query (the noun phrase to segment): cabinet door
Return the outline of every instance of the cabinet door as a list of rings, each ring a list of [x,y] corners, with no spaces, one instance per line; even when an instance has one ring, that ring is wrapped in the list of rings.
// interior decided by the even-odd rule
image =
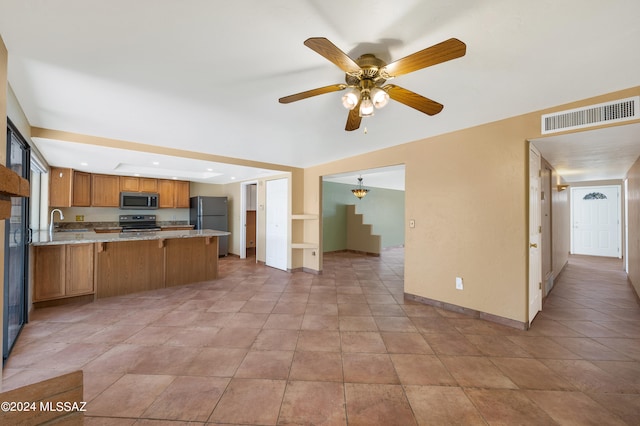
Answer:
[[[139,178],[140,185],[139,185],[141,193],[142,192],[149,192],[154,193],[158,192],[158,184],[157,179],[153,178]]]
[[[72,244],[66,245],[66,261],[65,263],[66,269],[65,292],[66,296],[73,296],[85,294],[89,294],[94,292],[94,255],[93,244],[90,243],[86,244]]]
[[[137,177],[124,176],[120,176],[119,181],[120,179],[120,191],[127,192],[136,192],[140,191],[139,186],[139,178]]]
[[[70,207],[72,204],[72,186],[73,170],[68,168],[57,168],[53,167],[50,172],[49,195],[49,205],[52,207]]]
[[[36,246],[34,252],[35,256],[34,263],[34,295],[33,300],[34,302],[59,298],[65,295],[65,245],[54,245],[52,246]]]
[[[73,176],[73,201],[72,206],[87,207],[91,205],[91,176],[89,173],[74,171]]]
[[[190,183],[187,181],[175,181],[175,208],[190,208]]]
[[[158,179],[159,206],[161,208],[173,208],[175,205],[175,181],[172,180]]]
[[[91,177],[92,181],[91,196],[91,205],[95,207],[119,207],[119,176],[110,175],[92,174]]]

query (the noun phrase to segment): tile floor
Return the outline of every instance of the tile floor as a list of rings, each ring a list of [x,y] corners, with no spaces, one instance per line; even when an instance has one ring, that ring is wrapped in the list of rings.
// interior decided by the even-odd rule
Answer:
[[[235,258],[222,259],[220,280],[102,300],[91,304],[36,310],[3,371],[3,386],[6,390],[76,369],[84,370],[87,425],[115,424],[119,425],[178,424],[313,424],[336,425],[489,424],[640,425],[640,308],[618,260],[573,257],[530,331],[522,331],[403,300],[403,250],[386,251],[379,259],[347,253],[325,255],[325,274],[286,273]]]

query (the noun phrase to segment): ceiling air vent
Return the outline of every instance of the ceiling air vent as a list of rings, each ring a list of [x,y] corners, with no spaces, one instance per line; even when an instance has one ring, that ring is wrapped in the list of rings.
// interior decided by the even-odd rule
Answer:
[[[640,96],[574,109],[542,115],[542,134],[554,133],[569,130],[589,127],[631,120],[640,119]]]

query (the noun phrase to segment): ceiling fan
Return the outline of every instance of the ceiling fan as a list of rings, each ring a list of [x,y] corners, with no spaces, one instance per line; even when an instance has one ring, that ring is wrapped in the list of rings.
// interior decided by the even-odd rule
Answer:
[[[319,36],[305,40],[304,44],[336,65],[345,72],[345,84],[335,84],[314,89],[280,98],[279,102],[285,104],[323,94],[348,89],[342,98],[343,106],[349,110],[345,131],[352,131],[359,128],[362,118],[373,115],[375,108],[382,108],[390,98],[429,115],[434,115],[442,111],[443,105],[404,88],[384,82],[395,77],[464,56],[466,52],[466,44],[455,38],[452,38],[388,64],[372,54],[365,54],[354,60],[325,38]]]

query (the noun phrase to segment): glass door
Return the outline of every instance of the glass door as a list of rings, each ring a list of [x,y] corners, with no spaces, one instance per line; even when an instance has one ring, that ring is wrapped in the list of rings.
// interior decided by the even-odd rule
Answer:
[[[21,197],[11,197],[11,217],[5,222],[5,274],[4,278],[3,361],[6,360],[23,326],[27,320],[28,250],[29,236],[28,219],[29,199]],[[7,167],[26,179],[30,177],[30,152],[29,147],[10,123],[7,133]]]

